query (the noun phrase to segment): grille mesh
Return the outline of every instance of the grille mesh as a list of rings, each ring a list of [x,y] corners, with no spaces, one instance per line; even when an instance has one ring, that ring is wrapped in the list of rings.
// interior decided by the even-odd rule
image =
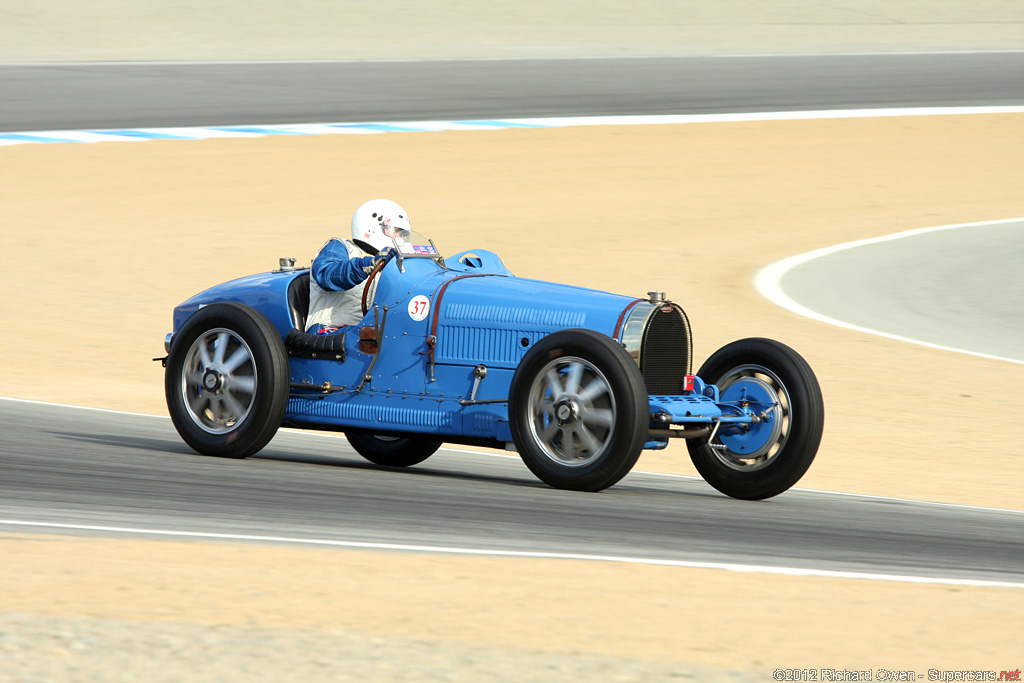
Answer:
[[[658,308],[651,316],[644,332],[640,356],[640,368],[650,394],[676,395],[681,393],[684,375],[690,374],[692,347],[689,323],[682,309],[672,303]]]

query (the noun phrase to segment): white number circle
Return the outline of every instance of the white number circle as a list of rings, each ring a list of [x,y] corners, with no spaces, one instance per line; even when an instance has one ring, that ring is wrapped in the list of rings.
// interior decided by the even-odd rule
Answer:
[[[430,305],[429,299],[425,296],[419,295],[410,300],[408,307],[409,316],[416,321],[421,321],[425,319],[429,313]]]

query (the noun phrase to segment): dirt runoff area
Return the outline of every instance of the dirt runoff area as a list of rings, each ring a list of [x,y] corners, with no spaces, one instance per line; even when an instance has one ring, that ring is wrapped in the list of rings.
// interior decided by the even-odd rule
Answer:
[[[173,306],[212,283],[274,267],[280,255],[307,262],[328,236],[345,234],[352,209],[367,198],[386,195],[408,208],[414,225],[450,253],[477,246],[498,252],[515,274],[640,295],[659,288],[683,304],[692,319],[698,360],[733,338],[768,335],[803,352],[819,376],[826,402],[826,431],[819,455],[801,486],[1022,510],[1024,420],[1016,406],[1019,366],[859,334],[794,316],[759,298],[750,283],[759,266],[809,249],[918,227],[1024,216],[1024,118],[1018,114],[651,126],[8,147],[0,155],[4,297],[0,305],[0,395],[164,414],[159,356]],[[745,574],[717,571],[561,561],[511,560],[6,534],[0,540],[0,664],[0,680],[20,680],[15,670],[70,680],[119,666],[143,679],[279,678],[286,672],[326,678],[658,678],[670,675],[767,680],[775,668],[1010,670],[1019,667],[1024,591]],[[683,448],[641,456],[641,468],[692,474]],[[37,342],[57,337],[60,353]]]

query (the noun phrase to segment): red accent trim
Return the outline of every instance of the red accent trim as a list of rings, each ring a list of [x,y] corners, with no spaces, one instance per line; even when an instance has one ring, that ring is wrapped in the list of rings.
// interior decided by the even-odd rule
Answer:
[[[611,338],[616,341],[618,341],[624,319],[629,311],[637,304],[646,300],[644,299],[636,299],[626,306],[621,313],[617,321]]]

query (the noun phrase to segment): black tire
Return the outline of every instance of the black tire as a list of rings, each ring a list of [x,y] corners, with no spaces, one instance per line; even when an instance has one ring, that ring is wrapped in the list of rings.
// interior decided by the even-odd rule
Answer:
[[[205,306],[188,319],[173,339],[165,371],[165,394],[171,418],[180,436],[191,448],[204,455],[232,458],[243,458],[258,452],[272,439],[282,422],[288,401],[290,376],[287,353],[277,330],[263,314],[247,306],[233,302],[222,302]]]
[[[540,480],[555,488],[582,491],[599,491],[615,484],[630,471],[639,456],[647,437],[650,419],[646,388],[637,364],[622,347],[605,335],[587,329],[571,329],[553,333],[539,341],[524,357],[512,379],[509,401],[509,419],[514,442],[524,463]]]
[[[392,467],[409,467],[423,462],[438,450],[443,442],[420,436],[396,437],[357,432],[347,432],[346,437],[354,449],[367,460],[378,465]]]
[[[824,406],[819,384],[809,365],[795,350],[771,339],[751,338],[730,343],[717,351],[699,369],[698,376],[707,383],[718,385],[724,401],[730,386],[736,391],[745,386],[777,396],[777,407],[771,411],[771,420],[755,425],[753,429],[767,430],[754,441],[755,450],[743,451],[746,432],[736,428],[719,430],[713,441],[715,449],[704,439],[689,440],[687,444],[691,458],[697,470],[709,484],[724,494],[738,499],[759,500],[778,495],[793,486],[809,468],[819,447],[824,425]]]

